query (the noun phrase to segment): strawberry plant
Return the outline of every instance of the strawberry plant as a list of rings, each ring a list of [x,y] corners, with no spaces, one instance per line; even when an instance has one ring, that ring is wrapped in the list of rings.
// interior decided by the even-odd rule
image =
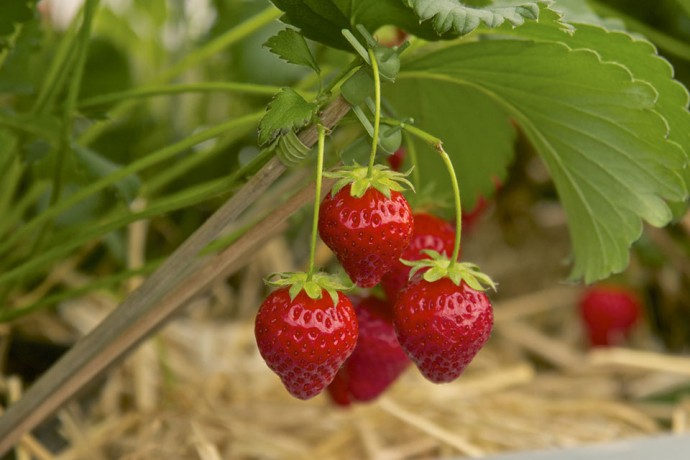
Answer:
[[[0,453],[156,329],[194,296],[234,268],[287,222],[296,257],[307,269],[266,278],[273,288],[259,310],[256,332],[259,351],[293,395],[309,399],[331,383],[345,401],[352,390],[335,376],[354,348],[358,330],[354,312],[344,292],[351,284],[314,267],[319,234],[356,286],[370,288],[382,280],[391,299],[396,296],[393,321],[401,346],[429,380],[443,382],[457,378],[491,334],[492,309],[484,288],[493,282],[473,264],[461,259],[462,210],[473,210],[494,193],[496,181],[506,185],[518,131],[545,166],[566,217],[571,244],[571,279],[591,283],[627,269],[631,246],[641,237],[645,224],[662,228],[686,212],[689,182],[690,122],[688,90],[683,85],[690,53],[686,44],[649,29],[597,1],[447,0],[332,0],[212,1],[206,15],[169,1],[133,2],[121,8],[96,0],[86,0],[74,18],[61,19],[59,1],[11,1],[0,17],[0,319],[17,328],[17,321],[93,290],[107,289],[123,301],[119,308],[57,363],[0,420]],[[417,195],[431,186],[439,198],[452,194],[454,206],[438,213],[455,214],[455,229],[443,223],[425,231]],[[151,224],[145,263],[130,257],[128,227],[137,221]],[[90,275],[76,285],[60,276],[65,267]],[[148,277],[139,289],[127,296],[123,282],[142,275]],[[310,222],[298,211],[311,201],[314,213]],[[678,2],[675,16],[687,18],[686,2]],[[331,348],[313,348],[322,341],[339,343]],[[302,178],[315,176],[315,191]],[[323,177],[331,188],[322,200]],[[310,240],[300,229],[312,226]],[[338,271],[335,262],[323,268]]]

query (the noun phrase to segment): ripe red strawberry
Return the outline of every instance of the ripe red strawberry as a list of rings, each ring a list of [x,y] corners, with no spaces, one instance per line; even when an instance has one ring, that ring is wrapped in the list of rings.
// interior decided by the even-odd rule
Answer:
[[[464,233],[468,233],[472,231],[478,222],[485,213],[489,205],[489,201],[483,196],[480,196],[477,201],[474,208],[466,212],[462,212],[462,228]]]
[[[301,399],[309,399],[321,392],[334,378],[338,370],[352,352],[357,341],[358,327],[355,311],[348,297],[337,291],[337,305],[324,288],[320,299],[313,299],[302,289],[291,301],[290,290],[287,286],[273,291],[262,304],[257,315],[255,326],[255,335],[260,353],[270,368],[279,375],[287,390],[294,396]]]
[[[376,187],[368,187],[358,199],[351,194],[352,184],[348,183],[336,192],[331,191],[321,203],[318,226],[320,237],[335,254],[345,271],[358,286],[366,288],[373,287],[401,256],[402,252],[409,244],[413,229],[413,217],[408,202],[400,192],[389,189],[390,199]]]
[[[638,320],[641,312],[641,302],[635,293],[623,286],[605,285],[597,285],[586,290],[579,303],[580,313],[583,320],[592,346],[607,346],[619,344],[627,337]]]
[[[327,390],[331,400],[337,405],[344,407],[348,407],[352,405],[353,401],[348,389],[348,384],[347,377],[343,372],[341,368],[336,375],[333,381],[328,385]]]
[[[449,222],[427,213],[414,213],[414,229],[409,246],[403,251],[402,258],[409,261],[414,261],[428,258],[430,257],[420,251],[427,250],[433,250],[450,257],[453,251],[455,235],[455,229]],[[407,284],[411,267],[405,265],[398,260],[393,265],[390,271],[383,276],[381,284],[388,298],[394,302],[400,292]]]
[[[471,210],[462,212],[462,224],[463,234],[471,233],[475,228],[477,224],[482,219],[490,205],[491,199],[484,196],[479,196],[474,206]],[[504,186],[498,178],[493,177],[493,181],[495,188],[495,192],[499,191]]]
[[[406,151],[404,147],[400,147],[392,154],[386,157],[386,159],[390,167],[394,171],[400,171],[406,155]]]
[[[490,336],[493,325],[493,314],[491,305],[485,293],[472,288],[463,280],[457,284],[447,276],[430,282],[420,275],[416,275],[405,290],[400,293],[394,308],[394,323],[398,339],[401,345],[426,378],[435,383],[449,382],[459,377]]]
[[[359,301],[355,300],[355,309],[359,325],[359,334],[355,350],[338,372],[335,380],[328,388],[330,394],[334,401],[341,405],[345,405],[353,401],[369,401],[374,399],[387,389],[411,363],[397,340],[392,322],[392,305],[382,300],[370,296]]]

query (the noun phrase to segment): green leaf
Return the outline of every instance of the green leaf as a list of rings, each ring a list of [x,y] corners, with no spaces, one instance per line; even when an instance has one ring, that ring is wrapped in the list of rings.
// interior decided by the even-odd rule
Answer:
[[[677,0],[677,3],[681,6],[688,16],[690,16],[690,0]]]
[[[414,117],[415,125],[443,139],[445,149],[451,158],[457,175],[464,209],[473,209],[479,196],[493,196],[495,186],[493,177],[504,183],[514,150],[515,132],[505,111],[487,95],[472,88],[460,86],[455,83],[416,78],[402,78],[393,85],[386,86],[383,93],[392,103],[400,115]],[[445,191],[451,190],[451,182],[443,162],[437,152],[426,144],[414,139],[418,154],[418,171],[422,184],[434,184],[434,195],[437,203],[442,201],[439,196]]]
[[[622,270],[627,266],[629,246],[641,235],[643,219],[658,227],[669,222],[671,214],[665,200],[684,200],[687,192],[682,175],[687,159],[678,144],[667,139],[668,124],[655,110],[658,93],[650,84],[635,79],[628,69],[618,64],[603,61],[598,54],[589,50],[574,50],[561,43],[539,43],[523,40],[491,40],[449,47],[411,61],[399,76],[400,81],[416,81],[420,87],[444,85],[447,92],[453,88],[483,95],[482,103],[493,105],[516,119],[549,168],[568,217],[575,259],[572,277],[584,277],[587,283]],[[457,123],[454,108],[444,104],[433,109],[446,114],[446,125]],[[481,130],[487,138],[495,135],[496,124],[486,124]]]
[[[538,20],[539,6],[537,2],[531,2],[513,6],[490,6],[482,8],[473,8],[464,5],[457,0],[406,0],[407,5],[412,7],[422,21],[431,21],[435,30],[441,35],[451,32],[457,35],[465,35],[473,31],[482,23],[490,27],[498,27],[507,21],[513,26],[520,26],[528,19]]]
[[[364,43],[363,39],[354,28],[358,24],[363,25],[368,31],[373,32],[383,25],[394,25],[414,35],[429,40],[450,39],[473,30],[480,21],[498,26],[505,20],[518,25],[526,18],[536,19],[537,3],[530,2],[520,6],[473,8],[462,5],[456,0],[270,0],[285,13],[282,20],[299,28],[306,37],[333,47],[353,52],[352,47],[341,35],[341,29],[349,29]],[[487,3],[474,1],[471,4],[482,4]]]
[[[578,24],[573,34],[566,34],[554,27],[555,21],[550,21],[543,24],[526,24],[523,28],[512,30],[502,29],[500,33],[508,33],[540,41],[561,42],[575,49],[592,49],[605,61],[615,62],[623,65],[630,71],[635,79],[643,80],[651,84],[659,95],[654,109],[662,115],[669,125],[668,139],[677,143],[684,149],[686,156],[690,155],[690,113],[688,109],[690,98],[688,91],[682,84],[673,78],[673,68],[668,61],[658,55],[654,45],[642,38],[634,37],[624,31],[609,31],[594,25]],[[541,16],[555,18],[557,13],[550,11],[544,11]],[[686,170],[686,185],[690,186],[690,178]]]
[[[3,2],[2,11],[0,15],[0,51],[9,46],[9,39],[14,32],[17,25],[27,22],[33,18],[37,0],[12,0]]]
[[[314,103],[309,103],[295,91],[291,88],[285,88],[276,95],[269,105],[266,112],[259,125],[259,145],[262,146],[271,142],[281,135],[288,131],[301,128],[309,123],[317,107]]]
[[[282,59],[293,64],[309,67],[319,74],[320,69],[303,36],[291,28],[287,28],[268,39],[264,45],[273,53]]]

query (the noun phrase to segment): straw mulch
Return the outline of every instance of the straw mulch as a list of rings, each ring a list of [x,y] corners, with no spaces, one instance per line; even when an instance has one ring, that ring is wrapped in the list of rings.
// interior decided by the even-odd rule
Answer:
[[[650,397],[690,385],[690,358],[668,356],[642,326],[627,348],[590,351],[585,346],[574,306],[581,288],[560,283],[567,273],[560,259],[568,253],[563,224],[557,221],[522,245],[505,245],[498,230],[482,230],[467,241],[469,255],[501,284],[495,298],[496,328],[492,339],[461,378],[448,385],[432,385],[412,367],[379,401],[349,409],[336,408],[324,394],[304,403],[289,396],[258,354],[253,337],[253,315],[265,292],[260,279],[266,273],[297,268],[285,239],[275,238],[257,253],[238,276],[240,283],[217,282],[212,292],[196,299],[183,315],[142,346],[121,365],[112,371],[88,400],[72,404],[59,412],[59,429],[69,446],[57,454],[48,452],[37,438],[26,436],[17,449],[18,459],[203,459],[406,459],[452,457],[482,457],[501,452],[563,447],[690,430],[690,399],[658,400]],[[55,336],[86,333],[119,302],[109,293],[97,293],[59,306],[60,328],[53,330]],[[54,316],[34,315],[25,326],[49,335]],[[21,381],[7,376],[0,387],[13,400],[21,396]],[[74,273],[65,275],[65,284],[82,282]],[[324,249],[319,257],[325,262],[328,253]]]

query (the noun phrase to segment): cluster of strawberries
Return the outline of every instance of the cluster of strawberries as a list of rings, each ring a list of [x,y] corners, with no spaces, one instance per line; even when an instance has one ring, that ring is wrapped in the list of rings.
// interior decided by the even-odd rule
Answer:
[[[350,298],[338,290],[329,290],[329,283],[322,283],[321,291],[310,295],[306,287],[283,286],[272,292],[261,305],[256,320],[255,332],[259,351],[270,368],[279,375],[287,390],[298,399],[310,399],[327,388],[333,400],[338,404],[347,405],[354,401],[368,401],[378,396],[413,362],[425,377],[435,383],[450,382],[459,376],[489,338],[493,325],[492,307],[485,293],[472,274],[460,276],[450,260],[456,237],[455,228],[446,221],[427,213],[413,213],[405,197],[398,191],[370,185],[358,191],[356,182],[340,181],[319,205],[318,235],[334,253],[351,280],[360,288],[371,288],[380,283],[386,294],[386,300],[371,296]],[[424,259],[429,265],[414,265]]]

